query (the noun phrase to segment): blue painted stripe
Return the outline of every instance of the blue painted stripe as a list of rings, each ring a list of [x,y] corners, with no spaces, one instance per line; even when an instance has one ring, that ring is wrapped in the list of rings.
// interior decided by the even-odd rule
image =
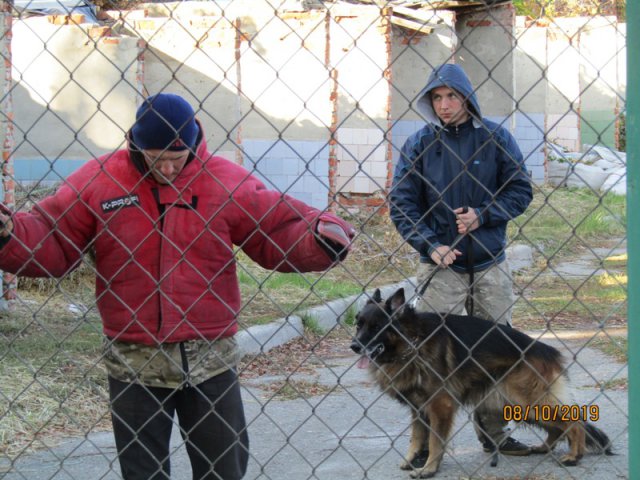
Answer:
[[[59,182],[63,180],[85,163],[86,160],[59,159],[51,160],[40,158],[19,158],[14,160],[14,174],[17,181],[30,183],[43,181],[50,182]]]

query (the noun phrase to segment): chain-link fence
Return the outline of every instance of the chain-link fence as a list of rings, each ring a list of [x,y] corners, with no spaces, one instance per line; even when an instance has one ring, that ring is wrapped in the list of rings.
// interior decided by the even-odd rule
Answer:
[[[5,269],[0,308],[0,477],[10,479],[163,478],[386,479],[436,475],[446,478],[628,478],[626,132],[626,24],[622,14],[603,1],[586,17],[519,16],[510,1],[313,1],[247,0],[162,3],[3,1],[2,206],[0,213],[0,268]],[[472,314],[486,321],[451,316]]]

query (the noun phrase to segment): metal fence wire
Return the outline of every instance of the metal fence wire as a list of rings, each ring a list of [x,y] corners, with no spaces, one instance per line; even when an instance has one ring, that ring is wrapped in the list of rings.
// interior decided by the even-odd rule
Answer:
[[[0,304],[0,477],[8,479],[241,478],[266,479],[394,479],[435,475],[444,478],[628,478],[625,88],[626,23],[604,1],[587,16],[519,16],[510,1],[254,0],[161,3],[3,0],[2,213],[0,266],[4,271]],[[129,132],[146,97],[161,93],[179,94],[195,110],[195,160],[178,147],[158,153],[156,144]],[[349,256],[328,268],[339,245],[321,232],[342,220],[355,227]],[[555,449],[522,456],[543,443],[548,433],[560,439]],[[458,260],[446,270],[431,265],[436,257]],[[443,317],[472,312],[486,321]],[[535,343],[503,326],[511,315],[514,330],[527,333]],[[438,72],[427,95],[424,89],[433,71]]]

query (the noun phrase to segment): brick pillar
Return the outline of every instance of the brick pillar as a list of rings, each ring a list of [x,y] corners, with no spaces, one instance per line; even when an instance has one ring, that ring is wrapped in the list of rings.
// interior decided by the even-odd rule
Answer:
[[[325,50],[325,67],[330,76],[331,84],[329,100],[331,104],[331,117],[329,129],[329,140],[328,169],[329,167],[328,176],[329,187],[328,196],[328,206],[329,210],[336,211],[336,206],[338,161],[337,154],[337,145],[338,139],[336,138],[338,121],[338,70],[332,67],[331,62],[331,40],[330,32],[332,20],[330,10],[327,10],[325,28],[326,35]]]
[[[393,126],[392,109],[393,90],[392,83],[392,61],[393,57],[392,50],[393,33],[392,29],[391,18],[393,11],[391,8],[384,8],[382,11],[382,25],[385,38],[386,51],[387,55],[387,64],[385,69],[383,75],[388,85],[388,93],[386,110],[387,118],[387,128],[385,134],[385,139],[387,147],[386,155],[387,169],[387,177],[385,185],[385,193],[388,195],[391,189],[394,171],[393,160],[392,130]],[[380,210],[380,214],[385,214],[388,210],[386,208]]]
[[[2,1],[3,28],[4,32],[3,41],[0,47],[5,61],[5,78],[3,92],[4,100],[0,108],[5,112],[6,120],[4,127],[4,137],[1,168],[2,174],[2,187],[3,195],[2,202],[11,209],[15,209],[15,185],[12,152],[14,146],[13,131],[12,78],[11,46],[12,36],[12,1]],[[0,308],[6,307],[6,301],[16,299],[16,288],[17,282],[15,276],[5,272],[2,276],[0,291],[2,298]]]

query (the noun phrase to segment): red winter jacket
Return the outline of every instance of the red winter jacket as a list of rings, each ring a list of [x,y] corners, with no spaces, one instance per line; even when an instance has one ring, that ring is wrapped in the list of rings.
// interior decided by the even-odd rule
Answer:
[[[220,157],[211,156],[203,139],[197,149],[197,154],[171,185],[160,185],[137,169],[128,150],[123,150],[88,162],[69,177],[54,195],[39,202],[30,213],[15,213],[13,236],[0,251],[0,269],[26,276],[62,276],[78,266],[83,253],[94,246],[97,260],[96,296],[106,335],[122,341],[152,345],[162,342],[177,342],[192,339],[234,335],[237,330],[236,316],[241,302],[236,270],[234,244],[263,267],[283,272],[326,270],[334,263],[313,236],[318,219],[345,225],[339,218],[312,208],[288,196],[266,189],[263,184],[241,167]],[[164,214],[160,215],[160,204],[164,206]]]

